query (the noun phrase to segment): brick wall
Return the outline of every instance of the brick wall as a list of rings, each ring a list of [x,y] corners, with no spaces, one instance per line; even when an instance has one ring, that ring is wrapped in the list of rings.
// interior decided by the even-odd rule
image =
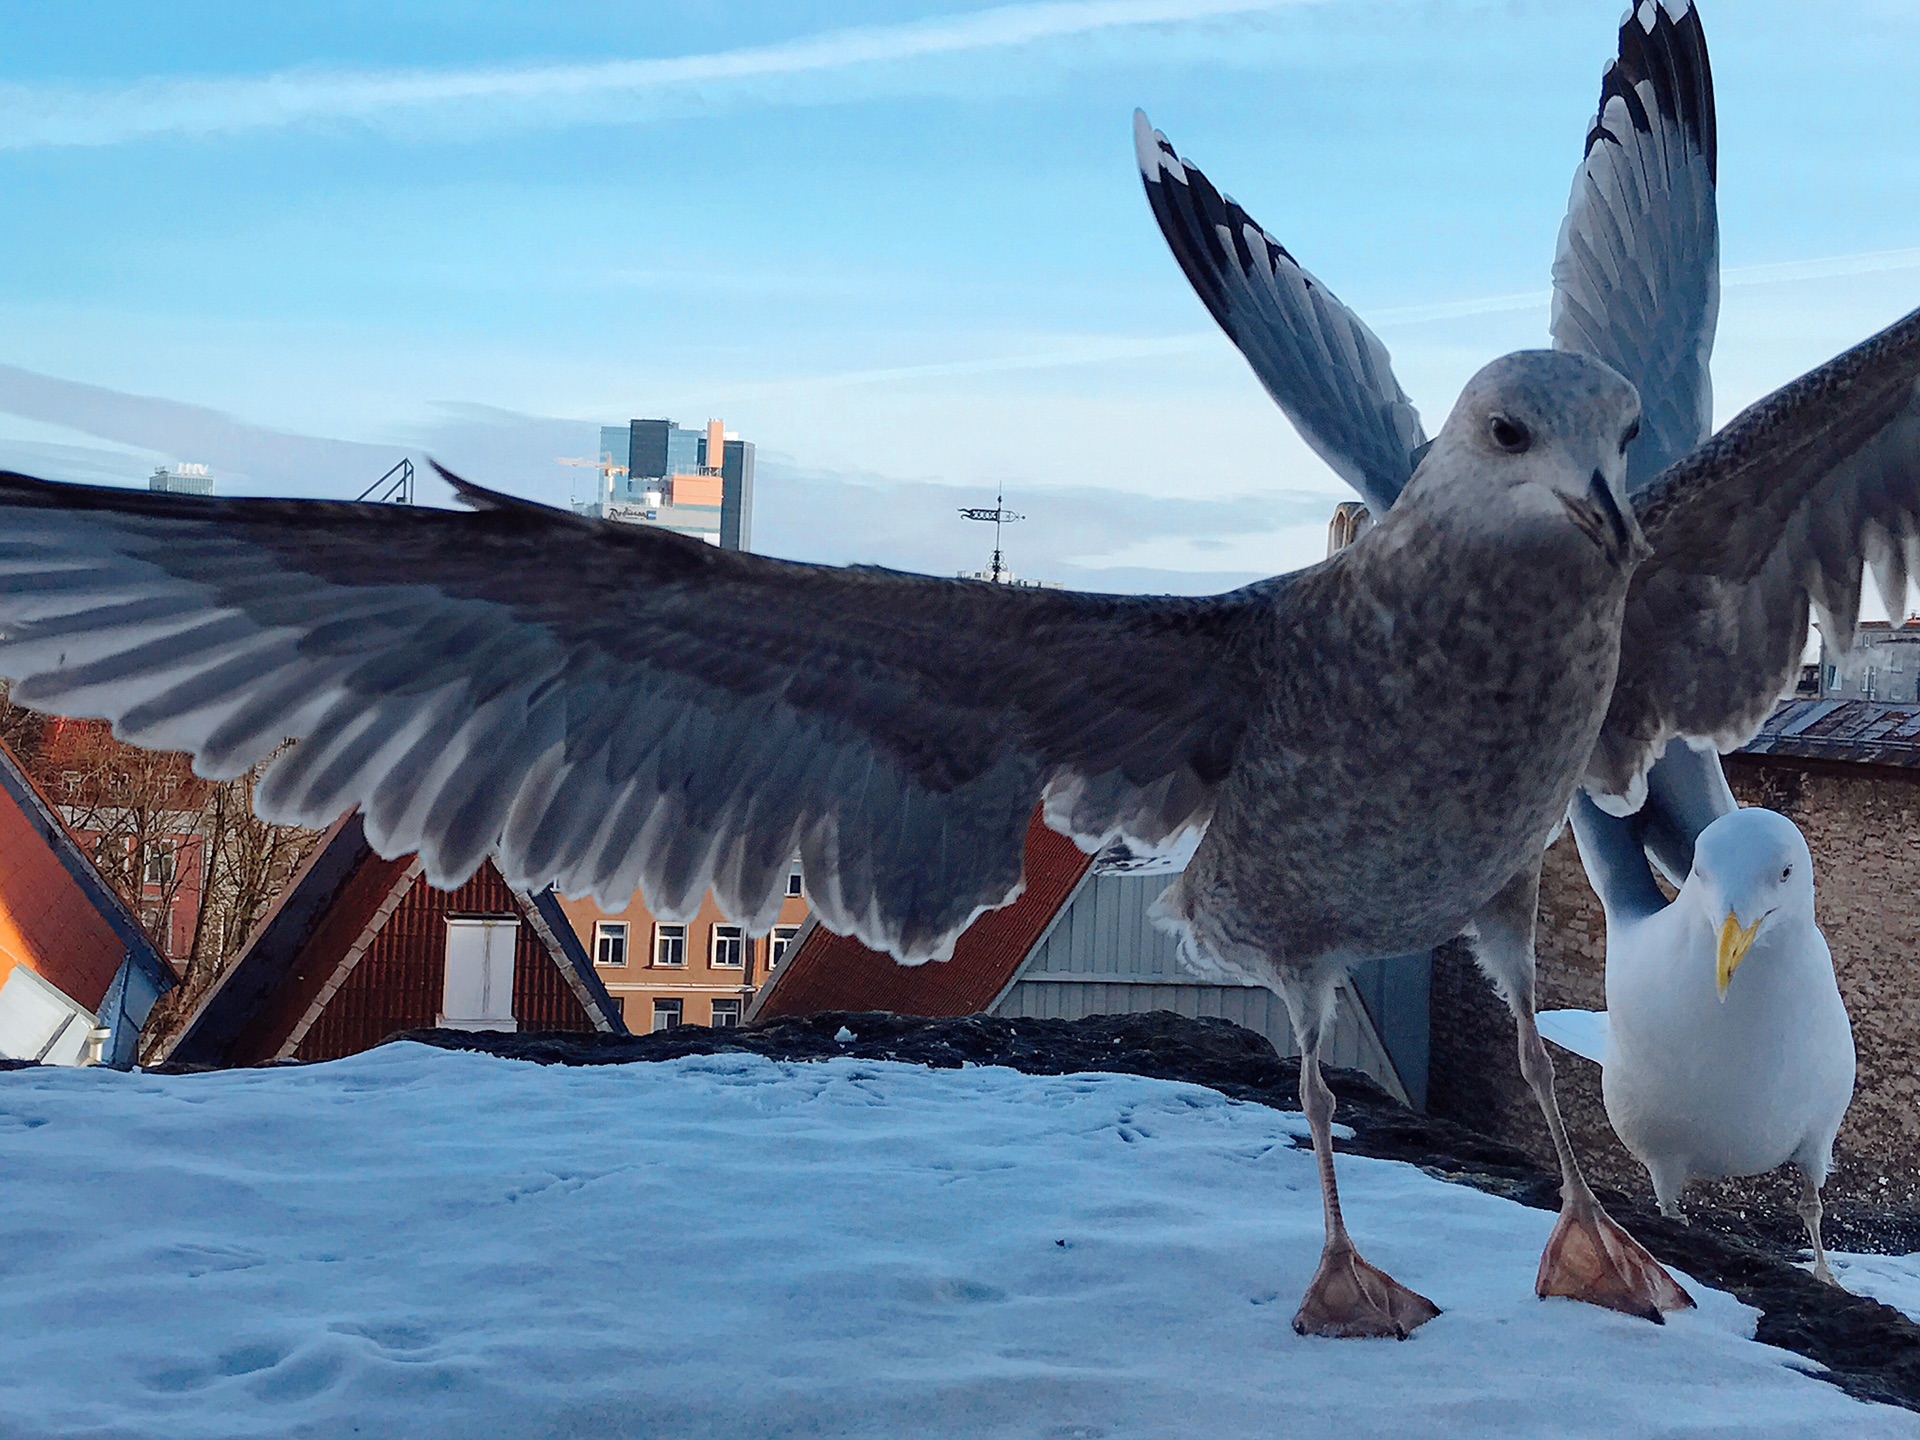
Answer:
[[[1840,1137],[1829,1199],[1912,1205],[1920,1198],[1920,775],[1884,767],[1737,754],[1727,759],[1728,780],[1742,804],[1761,804],[1789,815],[1806,835],[1815,858],[1816,907],[1854,1027],[1859,1066],[1856,1097]],[[1512,1023],[1461,945],[1446,947],[1435,960],[1429,1110],[1521,1144],[1547,1163],[1552,1147],[1517,1068]],[[1604,919],[1568,833],[1553,846],[1543,870],[1538,951],[1541,1008],[1604,1008]],[[1645,1173],[1614,1137],[1602,1105],[1599,1066],[1554,1048],[1561,1104],[1577,1149],[1595,1182],[1650,1197]],[[1791,1186],[1780,1178],[1721,1184],[1689,1191],[1723,1203],[1785,1203]]]

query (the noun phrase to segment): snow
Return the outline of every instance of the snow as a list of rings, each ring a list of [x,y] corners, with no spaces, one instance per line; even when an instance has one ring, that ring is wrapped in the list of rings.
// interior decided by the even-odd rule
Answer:
[[[1836,1277],[1847,1290],[1878,1300],[1906,1314],[1908,1318],[1920,1323],[1920,1255],[1896,1256],[1828,1251],[1828,1261]]]
[[[948,1071],[847,1059],[795,1065],[736,1055],[598,1068],[546,1067],[398,1044],[333,1064],[176,1077],[43,1069],[0,1074],[0,1429],[6,1437],[517,1436],[1367,1436],[1412,1426],[1421,1436],[1920,1435],[1920,1414],[1857,1403],[1752,1339],[1753,1311],[1695,1283],[1701,1309],[1663,1327],[1530,1293],[1551,1216],[1386,1161],[1342,1160],[1348,1216],[1369,1255],[1447,1310],[1407,1343],[1301,1340],[1288,1321],[1316,1260],[1321,1220],[1301,1119],[1192,1086],[1124,1076],[1031,1077],[995,1067]]]

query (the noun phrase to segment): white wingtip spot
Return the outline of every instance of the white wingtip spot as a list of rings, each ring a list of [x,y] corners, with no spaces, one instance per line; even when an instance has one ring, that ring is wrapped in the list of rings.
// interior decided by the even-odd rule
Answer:
[[[1164,173],[1184,184],[1187,179],[1185,169],[1163,134],[1154,129],[1143,110],[1137,108],[1134,113],[1134,133],[1137,163],[1144,177],[1150,181],[1156,180]]]

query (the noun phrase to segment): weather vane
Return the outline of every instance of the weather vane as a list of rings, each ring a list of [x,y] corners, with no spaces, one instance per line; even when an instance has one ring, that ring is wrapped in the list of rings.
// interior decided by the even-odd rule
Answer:
[[[996,494],[996,504],[993,508],[977,507],[960,507],[958,514],[970,520],[994,523],[995,527],[995,545],[988,578],[994,583],[1000,583],[1007,572],[1003,562],[1001,543],[1001,529],[1004,524],[1017,522],[1026,519],[1024,515],[1005,509],[1003,490]]]

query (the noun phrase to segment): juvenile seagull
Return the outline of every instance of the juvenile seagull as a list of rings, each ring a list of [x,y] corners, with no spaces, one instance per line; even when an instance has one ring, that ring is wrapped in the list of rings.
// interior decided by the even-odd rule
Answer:
[[[1717,146],[1712,77],[1703,28],[1691,0],[1644,0],[1624,16],[1579,164],[1554,258],[1551,330],[1555,347],[1601,360],[1637,386],[1643,405],[1642,429],[1628,453],[1628,493],[1642,489],[1711,434],[1712,398],[1709,364],[1718,314]],[[1416,410],[1396,380],[1386,346],[1342,302],[1136,114],[1136,147],[1146,191],[1167,242],[1199,296],[1302,436],[1380,515],[1398,498],[1427,439]],[[1625,816],[1591,808],[1577,818],[1588,844],[1627,855],[1644,851],[1675,886],[1687,876],[1698,831],[1736,806],[1713,746],[1667,746],[1648,775],[1645,800]],[[1823,626],[1842,648],[1850,637],[1859,595],[1836,576],[1814,593]],[[1904,568],[1876,572],[1904,594]],[[1687,583],[1704,591],[1719,583],[1703,576]],[[1706,609],[1727,609],[1721,597],[1707,595]]]
[[[1271,985],[1285,998],[1303,1048],[1302,1089],[1321,1174],[1328,1239],[1295,1327],[1320,1335],[1406,1335],[1436,1307],[1361,1260],[1340,1217],[1320,1047],[1338,979],[1353,962],[1430,947],[1470,927],[1521,1023],[1523,1063],[1566,1157],[1567,1202],[1543,1267],[1550,1288],[1653,1316],[1685,1295],[1593,1202],[1567,1152],[1532,1011],[1532,933],[1540,856],[1577,788],[1633,796],[1669,733],[1719,736],[1759,724],[1798,654],[1810,581],[1857,557],[1868,522],[1905,536],[1920,522],[1919,311],[1760,403],[1626,506],[1625,458],[1640,412],[1632,387],[1596,360],[1532,351],[1494,361],[1470,381],[1397,504],[1359,543],[1320,565],[1208,599],[1098,596],[776,561],[649,529],[588,520],[455,482],[471,514],[346,503],[175,496],[0,477],[0,669],[24,704],[111,720],[123,739],[193,752],[200,774],[231,777],[293,738],[257,791],[264,816],[317,825],[358,804],[383,855],[418,850],[434,884],[457,885],[492,852],[510,884],[624,901],[637,885],[666,919],[691,913],[710,884],[727,915],[760,932],[771,926],[796,848],[822,922],[911,963],[943,958],[972,917],[1019,894],[1024,827],[1034,806],[1090,850],[1117,838],[1155,850],[1202,826],[1205,837],[1165,905],[1203,963]],[[1674,579],[1700,573],[1747,585],[1757,619],[1745,632],[1662,610]]]
[[[1754,807],[1722,816],[1699,834],[1690,875],[1671,904],[1638,866],[1613,874],[1618,854],[1587,854],[1589,870],[1605,877],[1607,1036],[1603,1054],[1572,1046],[1603,1064],[1603,1093],[1609,1120],[1627,1148],[1648,1169],[1663,1214],[1676,1217],[1689,1179],[1760,1174],[1791,1161],[1802,1175],[1799,1212],[1807,1229],[1817,1277],[1834,1284],[1822,1242],[1820,1189],[1831,1166],[1833,1144],[1855,1088],[1855,1048],[1827,946],[1815,922],[1811,854],[1797,826],[1776,812]]]
[[[1646,407],[1641,432],[1628,451],[1628,488],[1636,494],[1707,436],[1712,411],[1708,363],[1719,302],[1712,83],[1703,30],[1688,0],[1650,1],[1631,10],[1620,27],[1618,57],[1607,70],[1556,255],[1552,327],[1557,347],[1605,361],[1637,384]],[[1381,513],[1395,502],[1426,444],[1419,418],[1392,373],[1387,350],[1361,321],[1137,114],[1136,141],[1146,190],[1165,237],[1199,296],[1309,443]],[[1685,614],[1704,645],[1719,628],[1741,651],[1778,657],[1782,610],[1798,606],[1803,634],[1808,587],[1829,635],[1846,644],[1857,612],[1862,505],[1872,506],[1881,478],[1859,474],[1835,484],[1830,539],[1805,538],[1764,582],[1700,574],[1648,574],[1633,595],[1628,622],[1645,632],[1627,645],[1652,651],[1663,616]],[[1588,870],[1604,900],[1613,886],[1627,905],[1657,892],[1650,859],[1678,884],[1692,868],[1695,836],[1735,808],[1714,744],[1742,744],[1752,725],[1738,733],[1659,735],[1652,770],[1621,794],[1596,792],[1615,815],[1584,799],[1571,812]],[[1907,584],[1900,527],[1879,516],[1863,532],[1890,606],[1901,605]],[[1862,466],[1913,464],[1912,415],[1868,448]],[[1810,925],[1802,966],[1831,969],[1823,939]],[[1568,1185],[1584,1191],[1549,1110]],[[1540,1274],[1541,1294],[1557,1293],[1550,1252]]]

